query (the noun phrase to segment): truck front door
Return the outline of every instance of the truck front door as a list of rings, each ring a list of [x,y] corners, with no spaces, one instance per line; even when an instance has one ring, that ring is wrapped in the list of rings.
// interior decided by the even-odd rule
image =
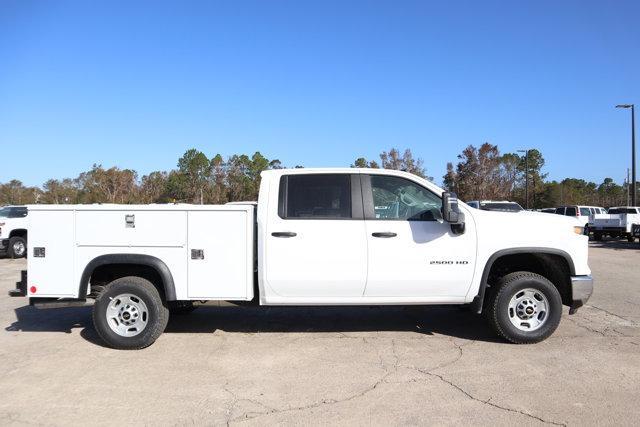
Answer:
[[[367,271],[367,251],[359,174],[329,174],[313,173],[285,175],[280,178],[278,189],[278,206],[269,206],[269,218],[266,225],[265,241],[266,285],[278,296],[312,300],[317,299],[352,297],[361,297],[364,291]]]
[[[452,234],[451,225],[442,221],[441,208],[441,197],[415,182],[398,176],[370,174],[361,176],[368,247],[368,275],[365,296],[386,297],[411,297],[450,300],[457,297],[465,297],[473,277],[476,258],[476,234],[472,219],[468,218],[465,232],[461,234]]]

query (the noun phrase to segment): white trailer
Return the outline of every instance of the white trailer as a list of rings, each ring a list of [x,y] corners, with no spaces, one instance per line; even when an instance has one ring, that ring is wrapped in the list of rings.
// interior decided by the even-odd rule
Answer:
[[[221,205],[37,205],[29,207],[30,253],[27,270],[11,295],[29,297],[31,304],[42,307],[93,303],[94,327],[107,344],[116,348],[142,348],[154,342],[165,328],[170,313],[191,311],[196,300],[224,300],[266,305],[446,304],[470,305],[477,313],[485,312],[497,333],[509,341],[520,343],[538,342],[552,334],[560,320],[562,303],[571,307],[571,314],[588,300],[594,286],[587,263],[587,237],[571,218],[532,212],[513,214],[473,209],[428,181],[404,172],[372,169],[294,169],[263,172],[258,202]]]

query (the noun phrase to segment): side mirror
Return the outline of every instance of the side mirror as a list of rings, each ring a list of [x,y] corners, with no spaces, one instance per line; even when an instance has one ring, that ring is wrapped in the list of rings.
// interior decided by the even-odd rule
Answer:
[[[452,233],[456,235],[463,234],[465,231],[465,222],[464,214],[458,210],[458,200],[455,193],[444,192],[442,198],[442,209],[443,219],[450,224]]]
[[[461,215],[458,208],[458,201],[457,197],[455,193],[444,192],[442,198],[442,212],[444,221],[454,224],[458,223]]]

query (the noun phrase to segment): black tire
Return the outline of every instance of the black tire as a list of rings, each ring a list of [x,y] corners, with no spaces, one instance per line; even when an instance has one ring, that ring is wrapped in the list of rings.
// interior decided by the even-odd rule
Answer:
[[[489,322],[496,333],[509,342],[519,344],[530,344],[542,341],[551,335],[558,328],[562,312],[562,301],[559,291],[549,280],[542,276],[534,273],[521,271],[508,274],[500,279],[490,295],[487,307],[486,315]],[[526,289],[532,289],[541,294],[547,299],[549,306],[541,326],[537,329],[530,331],[524,331],[519,329],[511,322],[509,304],[512,298]]]
[[[11,237],[9,241],[8,254],[10,258],[22,258],[26,257],[27,253],[27,243],[25,238],[17,236],[13,236],[15,237]],[[14,246],[22,247],[22,252],[14,251]]]
[[[603,236],[602,237],[602,233],[598,232],[594,232],[593,237],[595,241],[601,241]]]
[[[98,334],[108,346],[117,349],[141,349],[153,344],[165,329],[169,318],[169,310],[164,304],[158,291],[152,283],[142,277],[130,276],[117,279],[108,284],[97,298],[93,307],[93,324]],[[122,336],[114,331],[107,320],[107,309],[114,299],[123,294],[131,294],[143,302],[146,307],[146,324],[136,336]],[[116,326],[118,321],[114,320]]]
[[[627,241],[631,243],[633,243],[635,240],[634,236],[630,235],[627,236]]]
[[[168,308],[171,315],[185,315],[190,313],[194,311],[197,307],[192,301],[169,301],[168,304]]]

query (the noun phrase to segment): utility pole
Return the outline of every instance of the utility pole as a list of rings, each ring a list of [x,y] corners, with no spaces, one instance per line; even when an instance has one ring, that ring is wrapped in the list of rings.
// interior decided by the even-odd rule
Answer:
[[[627,206],[630,206],[630,185],[629,172],[629,168],[627,168],[626,184],[627,188]]]
[[[632,149],[632,168],[631,191],[631,206],[636,206],[636,180],[635,141],[635,119],[634,104],[620,104],[615,107],[618,108],[631,109],[631,127]]]

